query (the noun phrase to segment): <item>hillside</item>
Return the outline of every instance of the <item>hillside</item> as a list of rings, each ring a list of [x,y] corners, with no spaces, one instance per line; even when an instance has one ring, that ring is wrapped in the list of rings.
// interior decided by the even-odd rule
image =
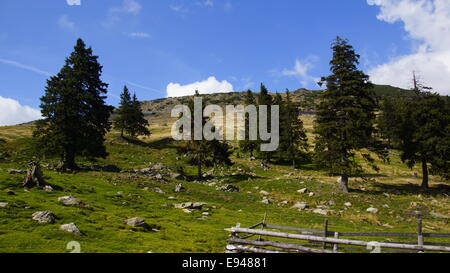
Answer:
[[[266,212],[268,216],[267,221],[272,224],[308,228],[321,228],[325,219],[329,219],[330,229],[344,231],[377,232],[416,232],[415,210],[425,213],[424,232],[450,232],[450,185],[438,177],[431,176],[431,189],[427,191],[420,190],[420,168],[409,169],[403,164],[395,153],[391,153],[391,164],[380,163],[381,171],[377,173],[368,168],[362,178],[352,178],[350,184],[352,190],[350,194],[339,193],[335,178],[307,163],[297,170],[285,165],[273,165],[267,170],[261,167],[258,160],[251,161],[233,155],[234,166],[230,168],[208,169],[210,176],[204,181],[194,181],[195,167],[188,165],[176,151],[177,143],[170,139],[170,122],[163,113],[182,98],[154,101],[146,104],[150,111],[159,111],[150,117],[153,135],[149,138],[125,142],[115,130],[108,134],[106,143],[109,157],[93,162],[81,157],[77,160],[85,166],[83,171],[75,173],[59,173],[53,169],[58,159],[47,158],[43,162],[45,179],[54,189],[48,192],[41,189],[24,190],[21,185],[24,174],[10,174],[12,169],[25,170],[32,155],[30,148],[33,125],[5,127],[0,128],[1,149],[0,160],[0,204],[7,204],[0,207],[0,252],[70,252],[66,248],[67,242],[76,241],[80,243],[82,252],[131,252],[135,253],[158,252],[170,253],[179,252],[223,252],[228,234],[224,229],[233,226],[238,222],[243,226],[250,226],[261,221]],[[54,224],[38,224],[30,218],[33,212],[51,210],[57,218]],[[130,227],[123,220],[141,216],[154,230]],[[70,195],[80,199],[86,206],[71,207],[60,204],[57,198]],[[174,205],[186,202],[203,202],[208,204],[197,210],[182,210]],[[83,235],[72,235],[58,229],[61,224],[75,223]],[[217,100],[228,99],[232,102],[241,99],[242,94],[213,95]],[[309,135],[312,136],[313,116],[302,116]],[[227,192],[219,189],[228,185],[239,187],[239,192]],[[302,201],[309,206],[304,210],[290,208]],[[185,191],[175,192],[177,183],[182,183]],[[376,214],[365,211],[371,206],[380,211]],[[176,175],[180,168],[184,169],[186,177]],[[327,215],[313,213],[317,209],[325,211]],[[305,188],[311,195],[297,192]],[[263,198],[270,200],[268,204],[262,203]]]

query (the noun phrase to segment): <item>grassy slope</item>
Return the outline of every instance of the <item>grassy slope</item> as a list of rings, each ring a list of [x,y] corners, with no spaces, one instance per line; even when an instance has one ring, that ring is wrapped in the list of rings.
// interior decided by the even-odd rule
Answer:
[[[373,175],[365,179],[352,179],[350,186],[356,190],[349,194],[337,193],[336,180],[309,166],[295,172],[287,166],[274,166],[268,171],[262,171],[257,162],[234,158],[237,164],[218,180],[229,179],[218,184],[234,183],[240,187],[241,193],[223,193],[208,185],[184,182],[187,192],[174,193],[175,181],[168,183],[157,182],[145,177],[136,177],[123,174],[88,172],[73,174],[61,174],[47,170],[43,171],[48,182],[61,188],[50,193],[35,189],[26,192],[20,185],[24,175],[9,175],[6,171],[10,168],[25,169],[27,156],[26,149],[32,126],[0,127],[0,137],[9,141],[6,145],[12,156],[8,161],[0,161],[0,202],[9,202],[9,207],[0,209],[0,252],[66,252],[66,244],[73,240],[80,242],[82,252],[222,252],[228,235],[224,230],[239,222],[246,227],[261,221],[265,212],[269,213],[267,221],[273,224],[313,228],[321,228],[326,217],[308,212],[301,212],[288,208],[296,202],[305,201],[312,207],[334,201],[336,205],[332,206],[333,214],[329,216],[331,230],[346,231],[369,231],[415,232],[417,220],[409,213],[415,209],[411,204],[444,214],[450,215],[449,188],[437,177],[431,177],[432,190],[423,193],[417,186],[421,179],[413,177],[414,172],[420,173],[419,169],[409,170],[393,155],[391,165],[381,164],[381,173],[367,172]],[[175,144],[167,140],[169,120],[158,120],[152,128],[154,134],[150,139],[142,140],[148,144],[129,144],[122,141],[115,132],[108,135],[107,146],[110,156],[98,163],[116,165],[122,168],[135,168],[146,167],[149,162],[162,162],[169,166],[182,165],[181,161],[176,160]],[[206,202],[211,206],[216,206],[208,220],[200,220],[201,211],[187,214],[171,205],[188,201]],[[450,232],[449,219],[428,216],[425,220],[425,232]],[[123,220],[133,217],[145,217],[148,223],[160,226],[160,232],[147,232],[124,225]],[[51,210],[58,216],[57,222],[52,225],[34,223],[31,219],[31,213],[42,210]],[[89,209],[65,207],[57,203],[57,197],[73,195],[89,205]],[[75,222],[85,236],[74,236],[58,230],[59,225]],[[257,176],[252,178],[230,175],[239,168],[250,170]],[[260,190],[268,191],[275,202],[269,205],[261,204]],[[313,197],[299,194],[295,191],[305,187],[316,193]],[[381,210],[375,215],[364,212],[371,205]],[[312,130],[312,118],[307,116],[303,119],[308,130]],[[152,192],[153,187],[158,187],[168,193],[163,195]],[[195,174],[195,167],[185,167],[188,173]],[[11,188],[17,195],[10,196],[5,193]],[[286,199],[290,204],[283,206],[277,204]],[[354,205],[350,208],[344,207],[344,202],[350,202]],[[175,196],[177,201],[168,201],[168,196]]]

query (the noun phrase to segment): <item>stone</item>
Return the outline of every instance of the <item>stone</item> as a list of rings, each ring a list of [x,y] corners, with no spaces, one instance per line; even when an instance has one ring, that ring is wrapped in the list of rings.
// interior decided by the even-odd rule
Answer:
[[[450,219],[450,215],[448,213],[447,215],[433,211],[429,213],[431,214],[430,215],[436,218],[449,219]]]
[[[148,226],[148,225],[143,218],[135,217],[136,218],[131,218],[124,221],[128,226],[135,227],[140,227],[147,228]]]
[[[366,211],[370,213],[376,214],[380,211],[378,209],[371,207],[372,208],[368,208]]]
[[[0,202],[0,208],[6,208],[9,204],[5,202]]]
[[[304,210],[308,208],[308,207],[307,203],[303,202],[298,202],[293,206],[291,208],[300,210]]]
[[[260,190],[260,194],[266,196],[270,194],[266,191],[262,190],[261,192]]]
[[[81,233],[77,226],[73,223],[69,223],[71,224],[65,224],[60,226],[59,229],[66,232],[71,233],[78,235],[81,235]]]
[[[171,173],[170,175],[171,179],[179,180],[183,180],[184,176],[182,174],[178,173]]]
[[[344,203],[344,206],[349,207],[353,206],[352,205],[352,203],[348,202]]]
[[[270,204],[270,200],[266,198],[264,198],[261,202],[265,204]]]
[[[188,209],[183,209],[183,213],[184,212],[188,214],[191,214],[192,212],[192,210]]]
[[[155,188],[154,187],[153,192],[160,194],[164,194],[166,193],[159,188]]]
[[[184,186],[182,185],[184,184],[177,184],[175,188],[175,192],[178,193],[179,193],[185,190]]]
[[[336,205],[334,201],[333,200],[329,200],[331,201],[328,201],[328,205],[331,206],[335,206]]]
[[[48,192],[52,192],[53,190],[53,188],[51,186],[48,185],[44,186],[44,189],[43,187],[44,191]]]
[[[56,216],[50,211],[40,211],[38,212],[34,212],[36,213],[32,214],[32,219],[40,223],[54,223]]]
[[[391,207],[387,204],[386,204],[382,206],[384,207],[382,208],[386,208],[389,209]]]
[[[320,209],[317,209],[313,210],[313,213],[324,215],[328,215],[328,211],[326,210]]]
[[[155,179],[159,180],[163,180],[163,175],[159,173],[155,175]]]
[[[168,200],[177,200],[177,198],[175,197],[170,196],[172,197],[168,197]]]
[[[313,197],[315,194],[316,193],[313,192],[309,193],[309,197]]]
[[[303,194],[307,193],[308,191],[308,189],[307,188],[303,188],[303,189],[297,191],[298,193]]]
[[[66,196],[58,198],[58,201],[65,206],[80,206],[84,205],[82,201],[72,196]]]
[[[340,184],[342,183],[342,177],[340,177],[337,179],[337,183]]]
[[[208,212],[205,212],[201,214],[204,216],[208,216],[212,215]]]
[[[8,190],[6,191],[7,195],[15,195],[15,192],[11,190]]]
[[[208,203],[194,202],[196,203],[188,202],[187,203],[179,204],[174,204],[175,208],[182,209],[189,209],[200,210]]]
[[[226,192],[238,192],[240,191],[239,187],[229,184],[229,185],[222,187],[218,188],[218,190]]]

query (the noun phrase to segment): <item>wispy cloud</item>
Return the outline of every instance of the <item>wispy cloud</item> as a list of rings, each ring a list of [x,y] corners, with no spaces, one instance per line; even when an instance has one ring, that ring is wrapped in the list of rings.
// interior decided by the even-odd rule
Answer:
[[[294,67],[289,69],[285,68],[280,71],[278,70],[271,70],[272,75],[280,77],[294,77],[298,79],[301,84],[305,87],[312,85],[310,84],[316,85],[319,79],[311,75],[310,74],[310,70],[314,67],[314,63],[316,63],[318,58],[317,56],[310,56],[304,60],[296,59]]]
[[[169,8],[174,11],[180,13],[185,13],[189,12],[189,9],[183,5],[181,4],[173,4],[169,5]]]
[[[127,82],[125,83],[131,86],[139,88],[145,90],[155,92],[162,94],[164,94],[165,96],[166,93],[156,89],[149,87],[138,84],[133,82],[128,81],[124,81]]]
[[[119,7],[114,7],[110,9],[111,12],[116,13],[127,13],[136,15],[139,14],[142,8],[142,7],[137,1],[133,0],[124,0],[121,6]]]
[[[76,27],[74,22],[70,20],[69,16],[67,15],[63,15],[59,17],[58,22],[59,27],[62,29],[68,30],[72,32],[76,32]]]
[[[134,32],[132,33],[128,33],[127,35],[131,37],[140,38],[151,38],[151,35],[147,33],[143,32]]]
[[[11,60],[0,58],[0,63],[6,64],[9,65],[26,70],[42,75],[47,76],[52,76],[53,74],[49,72],[45,71],[35,67],[27,65]]]

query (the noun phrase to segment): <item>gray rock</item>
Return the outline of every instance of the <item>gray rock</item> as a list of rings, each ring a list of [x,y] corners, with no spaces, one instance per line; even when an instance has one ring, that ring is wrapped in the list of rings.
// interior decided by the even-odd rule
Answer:
[[[270,194],[266,191],[262,190],[261,192],[260,190],[260,194],[266,196]]]
[[[370,213],[376,214],[380,211],[378,209],[371,207],[372,208],[368,208],[366,211]]]
[[[308,191],[308,189],[307,188],[303,188],[303,189],[297,191],[298,193],[303,194],[307,193]]]
[[[238,192],[241,190],[238,187],[230,184],[229,185],[222,187],[218,188],[218,190],[226,192]]]
[[[183,180],[184,178],[184,176],[182,174],[178,173],[171,173],[170,176],[172,179],[179,180]]]
[[[264,198],[261,202],[265,204],[270,204],[270,200],[266,198]]]
[[[349,207],[353,206],[352,205],[352,203],[348,202],[344,203],[344,206]]]
[[[0,208],[6,208],[9,204],[5,202],[0,202]]]
[[[184,191],[185,189],[183,186],[183,184],[177,184],[175,188],[175,192],[178,193]]]
[[[309,206],[308,207],[307,203],[303,202],[298,202],[293,206],[292,207],[293,209],[304,210],[308,208]]]
[[[320,209],[317,209],[313,210],[313,213],[324,215],[328,215],[328,211],[326,210]]]
[[[51,186],[48,185],[44,186],[44,189],[43,187],[44,191],[48,192],[52,192],[53,190],[53,188]]]
[[[194,202],[196,203],[188,202],[187,203],[179,204],[174,204],[175,208],[182,209],[193,209],[200,210],[208,203]]]
[[[65,206],[80,206],[84,205],[82,201],[72,196],[66,196],[58,198],[58,201]]]
[[[134,218],[131,218],[124,221],[125,223],[126,224],[133,227],[141,227],[146,228],[150,226],[145,222],[145,219],[137,217]]]
[[[333,200],[329,200],[331,201],[328,201],[328,205],[331,206],[335,206],[335,202]]]
[[[160,194],[164,194],[166,193],[159,188],[155,188],[154,187],[153,192]]]
[[[15,192],[11,190],[7,190],[6,194],[7,192],[7,195],[15,195]]]
[[[67,224],[61,225],[59,229],[66,232],[71,233],[78,235],[81,235],[81,233],[77,226],[73,223],[69,223],[71,224]]]
[[[32,214],[32,219],[40,223],[54,223],[56,216],[50,211],[40,211],[38,212],[34,212],[36,213]]]

